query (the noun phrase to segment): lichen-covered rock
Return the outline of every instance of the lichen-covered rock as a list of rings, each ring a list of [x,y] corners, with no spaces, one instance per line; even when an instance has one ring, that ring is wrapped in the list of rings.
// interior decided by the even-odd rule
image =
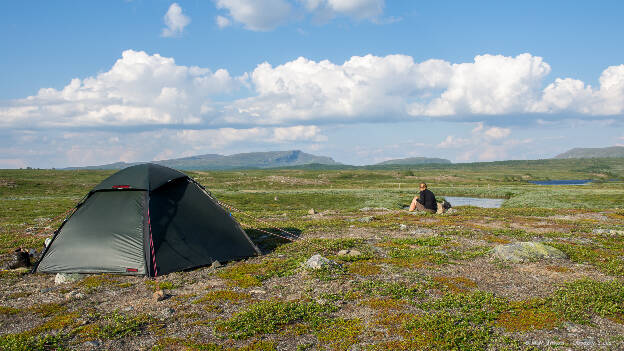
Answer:
[[[346,249],[344,250],[340,250],[338,253],[339,256],[346,256],[351,257],[360,256],[361,254],[361,252],[357,250],[354,250]]]
[[[82,279],[83,279],[84,275],[83,274],[73,273],[57,273],[55,277],[55,284],[66,284],[73,283]]]
[[[516,263],[546,259],[560,259],[567,258],[566,254],[555,248],[539,242],[519,242],[503,245],[499,245],[494,248],[494,257],[504,261]]]
[[[309,269],[316,270],[321,269],[325,267],[335,266],[339,265],[337,263],[324,257],[319,254],[316,254],[312,256],[303,264],[304,267]]]
[[[606,234],[612,236],[624,235],[624,230],[610,229],[595,229],[591,231],[594,234]]]
[[[374,217],[370,216],[365,216],[367,217],[363,217],[357,220],[360,222],[367,223],[373,221]]]

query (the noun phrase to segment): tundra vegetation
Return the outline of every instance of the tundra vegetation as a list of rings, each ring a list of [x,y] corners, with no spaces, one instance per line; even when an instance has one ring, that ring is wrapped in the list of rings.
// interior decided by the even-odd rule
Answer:
[[[204,350],[624,350],[624,163],[619,159],[512,161],[474,164],[366,167],[302,167],[290,169],[188,172],[220,200],[243,212],[232,212],[265,254],[242,261],[154,278],[91,274],[73,283],[55,285],[53,275],[30,274],[21,269],[0,271],[0,350],[95,349]],[[0,170],[0,263],[8,261],[13,250],[18,247],[41,249],[44,241],[61,222],[60,217],[112,171]],[[403,206],[408,205],[423,180],[437,196],[468,196],[506,199],[502,208],[457,207],[443,215],[405,212]],[[567,258],[514,263],[500,261],[491,256],[494,246],[536,240],[565,252]],[[537,186],[527,181],[550,179],[594,179],[593,183],[581,186]],[[303,269],[302,264],[316,253],[337,263],[318,270]],[[265,234],[277,226],[301,237],[293,242]],[[164,289],[167,298],[157,301],[151,294]]]

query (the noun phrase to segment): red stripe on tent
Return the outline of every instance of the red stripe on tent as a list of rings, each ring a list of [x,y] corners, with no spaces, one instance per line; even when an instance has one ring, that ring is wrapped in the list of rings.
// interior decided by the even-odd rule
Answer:
[[[126,272],[138,272],[138,269],[134,268],[128,268],[127,267]]]
[[[113,185],[112,188],[115,189],[128,189],[131,187],[128,185]]]
[[[152,260],[153,265],[154,269],[154,276],[157,276],[157,268],[155,258],[155,254],[153,241],[151,229],[151,222],[149,212],[149,206],[147,210],[148,220],[148,227],[150,238],[150,244]]]

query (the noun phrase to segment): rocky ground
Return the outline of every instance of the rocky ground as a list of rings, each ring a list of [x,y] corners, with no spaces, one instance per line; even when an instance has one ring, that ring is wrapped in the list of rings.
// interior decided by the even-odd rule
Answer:
[[[517,350],[529,349],[576,350],[623,350],[624,346],[624,212],[620,210],[589,211],[585,210],[503,209],[487,210],[461,206],[447,215],[415,214],[382,208],[365,208],[356,212],[312,211],[290,219],[306,229],[295,243],[248,231],[265,254],[248,260],[170,274],[156,278],[104,275],[71,276],[63,283],[55,275],[29,274],[22,270],[3,270],[0,274],[0,349],[15,350],[49,349],[164,350],[194,349],[201,350]],[[522,242],[538,243],[528,248]],[[11,255],[3,254],[2,260],[7,261]],[[283,216],[271,220],[279,224]],[[315,262],[307,262],[316,255]]]

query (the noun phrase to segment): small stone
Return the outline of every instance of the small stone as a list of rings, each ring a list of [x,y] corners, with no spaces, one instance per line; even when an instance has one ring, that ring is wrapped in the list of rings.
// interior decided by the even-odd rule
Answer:
[[[403,224],[400,224],[399,229],[402,230],[406,230],[408,229],[407,225]]]
[[[308,212],[309,215],[313,215],[317,213],[312,207]]]
[[[300,296],[302,295],[294,293],[296,294],[288,294],[290,295],[286,296],[286,300],[289,301],[293,301],[298,300],[302,297]]]
[[[155,302],[166,300],[165,299],[168,297],[163,290],[157,290],[153,293],[152,298]]]
[[[208,280],[205,282],[207,286],[212,287],[220,287],[225,285],[225,283],[221,280],[214,279],[212,280]]]
[[[451,208],[447,210],[446,213],[447,214],[453,214],[457,212],[458,211],[454,208]]]
[[[265,290],[257,289],[254,289],[250,290],[250,293],[257,294],[265,294],[266,292]]]
[[[367,217],[363,217],[357,220],[360,222],[367,223],[373,221],[374,217],[372,216],[365,216]]]
[[[77,291],[70,291],[69,293],[65,294],[65,298],[66,300],[81,299],[85,297],[85,294],[82,293]]]
[[[582,331],[579,327],[572,323],[568,322],[567,322],[565,323],[564,324],[564,328],[565,326],[567,332],[572,333],[579,333]]]
[[[223,266],[222,265],[218,260],[216,260],[211,264],[211,268],[215,269]]]
[[[84,278],[84,274],[72,273],[57,273],[55,277],[55,284],[64,284],[73,283],[78,281]]]
[[[44,242],[44,246],[47,248],[52,240],[53,239],[49,237],[47,238],[46,238]]]
[[[172,308],[164,308],[159,311],[160,312],[160,316],[164,319],[169,318],[174,316],[175,310]]]
[[[541,259],[560,259],[567,258],[566,254],[555,248],[539,242],[518,242],[504,245],[499,245],[494,248],[494,257],[495,257],[503,261],[507,261],[515,263],[519,263],[529,261],[533,261]]]
[[[274,198],[274,201],[278,201],[278,197],[276,195]]]
[[[322,269],[322,268],[330,266],[334,266],[338,265],[337,263],[322,256],[318,254],[316,254],[312,256],[302,265],[306,268],[308,268],[314,270]]]
[[[102,345],[101,344],[98,340],[91,340],[83,343],[84,346],[88,348],[98,348]]]

